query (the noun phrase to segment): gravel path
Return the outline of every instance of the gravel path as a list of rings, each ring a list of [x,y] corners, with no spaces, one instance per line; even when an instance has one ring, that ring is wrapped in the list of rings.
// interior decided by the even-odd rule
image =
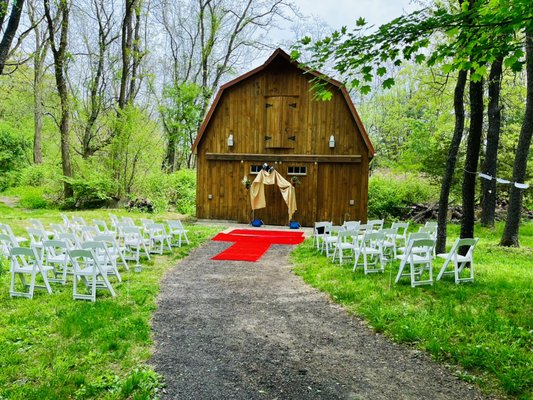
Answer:
[[[209,260],[231,244],[211,241],[196,250],[168,273],[164,281],[153,323],[156,347],[151,363],[165,378],[167,386],[163,395],[165,399],[478,399],[484,398],[479,392],[451,375],[446,369],[431,361],[424,353],[394,344],[370,329],[360,320],[349,315],[341,308],[293,274],[287,256],[293,246],[274,245],[257,263]]]

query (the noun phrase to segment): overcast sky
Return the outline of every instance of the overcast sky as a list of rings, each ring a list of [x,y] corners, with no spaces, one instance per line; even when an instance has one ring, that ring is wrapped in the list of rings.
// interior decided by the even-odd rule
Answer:
[[[350,28],[355,26],[355,20],[360,17],[365,18],[368,23],[378,26],[391,20],[401,15],[405,11],[409,12],[419,8],[411,4],[411,0],[292,0],[300,9],[303,14],[308,15],[312,14],[320,16],[324,20],[333,28],[337,29],[344,25]]]

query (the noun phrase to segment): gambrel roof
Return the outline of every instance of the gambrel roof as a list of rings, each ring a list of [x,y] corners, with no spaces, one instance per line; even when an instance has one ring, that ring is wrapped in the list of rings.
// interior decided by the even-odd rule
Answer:
[[[283,58],[305,73],[311,74],[315,77],[319,77],[334,86],[338,88],[344,97],[353,118],[360,132],[368,150],[369,157],[373,158],[375,151],[373,146],[347,90],[342,83],[319,72],[304,67],[293,61],[287,53],[278,47],[273,53],[262,65],[232,80],[221,86],[200,128],[195,141],[191,149],[195,154],[197,147],[201,140],[225,90],[256,74],[260,73],[264,70],[275,60],[279,58]]]

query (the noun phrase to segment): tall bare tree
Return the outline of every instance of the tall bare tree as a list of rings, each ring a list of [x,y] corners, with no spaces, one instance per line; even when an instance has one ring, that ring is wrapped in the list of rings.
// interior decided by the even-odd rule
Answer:
[[[50,4],[50,0],[44,0],[44,8],[48,29],[50,46],[53,54],[56,85],[60,101],[61,111],[60,125],[59,125],[61,140],[62,172],[65,178],[70,178],[73,176],[70,154],[70,145],[69,141],[70,127],[70,108],[67,81],[67,72],[66,68],[69,22],[70,5],[68,0],[58,0],[55,8],[57,19],[53,14]],[[73,196],[73,191],[72,186],[67,179],[64,179],[64,197],[68,198]]]
[[[20,21],[22,14],[24,4],[24,0],[14,0],[12,5],[8,23],[3,33],[2,38],[0,41],[0,75],[3,73],[6,61],[7,61],[12,43],[15,37]],[[9,7],[9,0],[0,0],[0,33],[2,32],[3,26]]]

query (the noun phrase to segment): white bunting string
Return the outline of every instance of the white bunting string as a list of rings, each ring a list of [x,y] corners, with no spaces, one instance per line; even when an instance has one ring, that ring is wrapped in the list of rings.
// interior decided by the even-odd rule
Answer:
[[[511,184],[515,186],[516,188],[525,190],[529,188],[531,186],[527,183],[513,182],[509,180],[501,178],[493,177],[490,175],[483,173],[478,173],[465,170],[463,170],[467,173],[477,175],[481,178],[487,180],[492,181],[490,180],[495,179],[497,183],[506,185]]]

